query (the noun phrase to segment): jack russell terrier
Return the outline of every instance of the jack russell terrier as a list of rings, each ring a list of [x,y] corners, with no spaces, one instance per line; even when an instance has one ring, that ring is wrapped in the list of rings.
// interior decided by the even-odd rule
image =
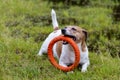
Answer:
[[[52,18],[52,22],[54,30],[53,32],[49,34],[49,35],[43,43],[40,50],[39,51],[38,55],[40,55],[40,57],[43,53],[47,53],[47,49],[49,44],[52,39],[60,35],[64,35],[72,38],[76,43],[77,44],[80,51],[80,59],[79,64],[80,64],[82,68],[81,67],[81,72],[83,72],[87,71],[87,68],[89,64],[90,64],[88,54],[89,56],[88,51],[88,49],[86,45],[86,41],[85,43],[87,37],[87,33],[86,30],[83,29],[77,26],[68,26],[63,29],[59,29],[58,26],[58,24],[55,11],[52,8],[51,14]],[[53,48],[54,57],[58,57],[57,58],[59,61],[59,65],[66,67],[74,62],[75,58],[75,55],[73,49],[70,44],[69,44],[66,42],[60,41],[56,43],[55,44]]]

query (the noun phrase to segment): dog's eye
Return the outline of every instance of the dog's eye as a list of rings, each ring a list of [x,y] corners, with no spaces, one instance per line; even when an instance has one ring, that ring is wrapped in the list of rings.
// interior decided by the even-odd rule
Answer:
[[[73,27],[72,30],[76,31],[75,27],[74,29]]]

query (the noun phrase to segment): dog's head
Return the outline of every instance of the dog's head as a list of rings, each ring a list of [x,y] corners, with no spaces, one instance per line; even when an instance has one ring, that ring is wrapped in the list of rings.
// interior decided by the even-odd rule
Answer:
[[[85,51],[85,46],[86,46],[85,42],[87,38],[87,31],[77,26],[69,26],[67,27],[66,27],[63,29],[61,31],[63,35],[70,37],[77,43],[81,43],[82,49],[82,51]]]

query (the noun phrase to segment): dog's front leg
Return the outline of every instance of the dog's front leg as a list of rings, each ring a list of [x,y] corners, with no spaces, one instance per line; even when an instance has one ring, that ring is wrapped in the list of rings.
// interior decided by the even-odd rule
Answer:
[[[66,55],[67,51],[66,53],[67,49],[66,51],[63,45],[61,56],[60,54],[59,63],[59,65],[66,67],[67,67],[67,63],[69,63],[69,59],[67,53]]]
[[[60,61],[59,64],[60,65],[64,67],[68,67],[67,66],[64,62]]]
[[[66,62],[66,61],[65,57],[61,55],[60,59],[59,60],[59,65],[64,66],[62,67],[67,67]]]
[[[59,65],[63,66],[64,67],[68,67],[65,61],[65,58],[59,60]],[[65,74],[68,74],[73,73],[73,71],[70,71]],[[63,61],[62,62],[62,60],[63,60]]]
[[[87,70],[87,68],[89,65],[90,64],[89,61],[85,63],[82,65],[81,73],[82,72],[86,72]]]

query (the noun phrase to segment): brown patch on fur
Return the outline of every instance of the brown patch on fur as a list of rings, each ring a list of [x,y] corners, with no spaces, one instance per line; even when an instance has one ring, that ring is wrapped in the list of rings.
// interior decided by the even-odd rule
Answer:
[[[56,51],[59,58],[60,58],[61,53],[62,49],[62,41],[60,41],[56,43]]]
[[[73,35],[76,36],[77,40],[76,39],[76,43],[80,43],[81,42],[82,51],[86,51],[86,44],[85,39],[86,41],[86,36],[87,32],[83,29],[77,26],[70,26],[71,28],[75,28],[75,31],[73,31]],[[86,34],[85,35],[85,33],[86,33]]]
[[[82,41],[81,47],[82,45],[82,50],[83,52],[86,51],[86,45],[85,41]]]
[[[54,33],[58,32],[56,31],[59,30],[59,27],[55,27],[54,29]]]
[[[87,31],[83,29],[82,30],[83,36],[82,41],[82,45],[81,43],[82,49],[82,51],[86,51],[86,42],[85,42],[87,38]]]
[[[54,30],[55,31],[59,29],[58,27],[55,27]]]

